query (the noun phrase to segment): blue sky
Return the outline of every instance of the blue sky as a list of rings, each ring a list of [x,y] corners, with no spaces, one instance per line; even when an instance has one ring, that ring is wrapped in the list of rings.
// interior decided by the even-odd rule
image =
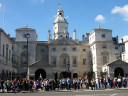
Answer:
[[[118,35],[119,37],[120,38],[126,35],[128,35],[128,0],[60,0],[11,0],[5,0],[5,27],[4,29],[7,34],[11,34],[11,37],[15,37],[15,29],[25,27],[27,23],[29,28],[34,28],[36,31],[38,36],[38,40],[41,41],[46,41],[48,36],[48,30],[50,29],[53,34],[53,23],[55,19],[56,13],[59,7],[58,5],[60,1],[62,4],[62,8],[64,12],[65,17],[67,20],[69,24],[69,33],[72,38],[73,34],[73,30],[76,29],[77,31],[77,37],[80,41],[82,39],[82,35],[87,33],[86,32],[92,33],[90,32],[92,32],[94,28],[98,28],[99,23],[100,24],[102,29],[103,28],[108,29],[112,29],[113,33],[113,37],[114,36]],[[2,29],[3,25],[3,14],[4,0],[0,0],[0,26]]]

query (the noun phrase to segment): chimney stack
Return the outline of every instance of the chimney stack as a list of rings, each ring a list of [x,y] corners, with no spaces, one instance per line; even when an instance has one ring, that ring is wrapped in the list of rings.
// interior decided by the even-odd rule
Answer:
[[[85,41],[85,35],[83,33],[82,37],[82,41]]]
[[[73,33],[73,39],[76,40],[76,28]]]
[[[86,40],[89,41],[89,37],[90,33],[86,33]]]
[[[50,41],[50,30],[48,30],[48,41]]]
[[[116,43],[118,43],[118,34],[116,37]]]
[[[123,44],[123,38],[121,38],[122,42]]]

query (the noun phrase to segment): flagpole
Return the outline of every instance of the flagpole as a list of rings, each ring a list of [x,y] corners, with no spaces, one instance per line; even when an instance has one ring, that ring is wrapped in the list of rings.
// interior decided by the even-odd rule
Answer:
[[[3,13],[3,29],[4,31],[4,27],[5,19],[5,0],[4,0],[4,4]]]

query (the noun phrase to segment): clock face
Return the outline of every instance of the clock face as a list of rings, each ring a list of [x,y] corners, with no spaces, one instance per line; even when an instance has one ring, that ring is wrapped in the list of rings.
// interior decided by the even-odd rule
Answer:
[[[60,26],[60,29],[63,30],[64,30],[65,27],[64,26]]]

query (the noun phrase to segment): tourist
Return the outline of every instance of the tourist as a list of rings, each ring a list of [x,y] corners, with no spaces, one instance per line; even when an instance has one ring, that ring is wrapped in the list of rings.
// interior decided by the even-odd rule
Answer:
[[[100,88],[103,89],[104,89],[104,80],[102,76],[100,79]]]
[[[106,81],[107,83],[108,89],[112,88],[111,87],[111,81],[109,77],[108,77]]]
[[[122,81],[120,77],[118,79],[117,78],[118,86],[120,89],[122,85]]]
[[[95,83],[96,81],[96,88],[98,91],[99,87],[99,78],[96,78]]]
[[[93,79],[91,79],[91,90],[95,90],[95,80]]]
[[[114,78],[113,82],[114,88],[118,88],[117,83],[117,78]]]
[[[73,86],[76,91],[77,88],[77,78],[74,78],[73,81]]]
[[[71,81],[68,77],[67,79],[67,90],[71,90],[70,86],[71,88]]]

